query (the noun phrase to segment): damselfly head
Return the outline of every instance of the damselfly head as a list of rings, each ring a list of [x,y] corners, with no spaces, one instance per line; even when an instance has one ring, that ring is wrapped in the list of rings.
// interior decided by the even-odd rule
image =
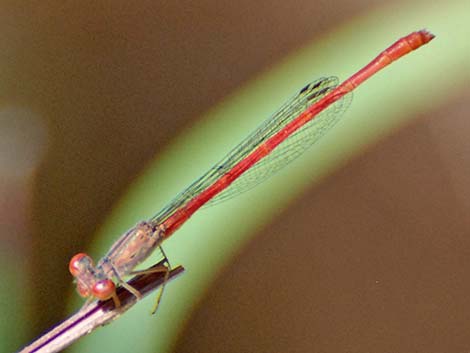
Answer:
[[[77,285],[77,291],[79,295],[85,298],[94,297],[100,300],[105,300],[115,296],[116,287],[112,280],[106,278],[102,279],[97,277],[93,261],[87,254],[80,253],[72,257],[69,264],[69,272],[75,277]]]

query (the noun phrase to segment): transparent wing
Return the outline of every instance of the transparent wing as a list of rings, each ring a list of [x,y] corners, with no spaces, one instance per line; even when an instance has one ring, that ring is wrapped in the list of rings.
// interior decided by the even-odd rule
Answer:
[[[275,114],[265,121],[252,133],[207,172],[176,197],[164,208],[150,220],[156,223],[162,223],[175,212],[184,207],[193,198],[211,185],[226,173],[263,143],[282,129],[310,106],[318,101],[338,85],[338,79],[333,77],[319,79],[307,85],[296,95],[280,108]],[[348,106],[351,100],[351,93],[330,106],[280,144],[269,154],[244,173],[226,189],[207,202],[205,206],[211,206],[236,196],[254,187],[274,174],[299,156],[327,132],[339,119]]]

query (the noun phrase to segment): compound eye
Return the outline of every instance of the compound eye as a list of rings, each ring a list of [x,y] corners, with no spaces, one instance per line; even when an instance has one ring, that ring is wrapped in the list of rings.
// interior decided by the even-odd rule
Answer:
[[[111,280],[107,279],[103,280],[101,280],[95,283],[92,289],[92,295],[97,298],[101,300],[105,300],[111,298],[115,293],[115,289],[116,291],[115,285]]]
[[[69,263],[69,270],[71,274],[75,277],[76,277],[81,273],[82,273],[85,268],[93,265],[92,260],[89,256],[83,253],[79,253],[72,257],[72,258]]]

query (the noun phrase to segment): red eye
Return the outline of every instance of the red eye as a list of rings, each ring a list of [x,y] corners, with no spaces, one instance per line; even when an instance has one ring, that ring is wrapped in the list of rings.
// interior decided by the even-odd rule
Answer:
[[[92,265],[92,261],[90,257],[87,255],[83,253],[79,253],[72,257],[72,258],[69,263],[69,270],[71,274],[75,277],[77,277],[82,272],[84,268],[90,265]]]
[[[92,289],[92,295],[101,300],[105,300],[111,298],[115,293],[115,287],[114,283],[110,280],[108,279],[104,279],[106,280],[102,280],[95,283]]]

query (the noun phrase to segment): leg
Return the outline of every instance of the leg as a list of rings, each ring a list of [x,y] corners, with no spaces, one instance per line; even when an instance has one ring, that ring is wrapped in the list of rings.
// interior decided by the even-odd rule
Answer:
[[[161,301],[163,295],[164,289],[168,280],[171,268],[171,265],[165,252],[164,251],[162,246],[159,247],[159,248],[165,260],[165,261],[168,265],[168,267],[166,267],[167,271],[166,271],[163,283],[161,287],[161,289],[158,295],[155,303],[152,309],[151,314],[155,314],[158,308]]]
[[[164,258],[164,262],[166,262],[167,266],[163,265],[155,267],[150,269],[135,271],[131,272],[130,274],[134,275],[161,272],[165,272],[165,276],[155,304],[152,309],[151,314],[155,314],[157,310],[161,300],[165,286],[168,280],[171,268],[171,266],[167,257],[162,247],[160,246],[159,248]]]
[[[116,278],[118,283],[121,285],[128,291],[135,296],[138,300],[142,299],[142,294],[136,289],[123,280],[113,266],[113,271],[114,275]],[[120,301],[119,300],[116,295],[112,297],[116,305],[116,301],[119,302],[119,305],[116,306],[119,307],[120,305]]]
[[[163,265],[143,270],[138,270],[130,272],[129,275],[139,275],[155,273],[162,272],[168,272],[169,270],[169,268]]]
[[[133,271],[128,274],[131,275],[138,275],[154,273],[161,272],[165,272],[165,282],[167,281],[167,277],[169,272],[169,268],[163,265],[154,268],[142,270]],[[114,274],[119,284],[124,287],[124,288],[135,296],[138,300],[142,299],[142,294],[136,289],[123,280],[121,278],[114,270]]]
[[[138,300],[142,299],[142,294],[136,289],[130,285],[126,282],[123,281],[119,283],[128,291],[134,295]]]
[[[170,271],[170,267],[168,267],[166,272],[165,275],[164,280],[158,295],[157,298],[157,299],[152,309],[151,313],[152,315],[155,314],[158,308],[161,301],[163,295],[164,289],[169,278]]]
[[[159,249],[161,251],[162,255],[163,256],[165,261],[168,265],[168,270],[171,270],[171,265],[165,252],[164,251],[162,246],[160,244]]]
[[[115,309],[119,308],[121,305],[120,299],[118,297],[115,291],[112,296],[113,301],[115,306]]]
[[[165,286],[168,280],[171,268],[169,267],[169,263],[166,257],[165,256],[165,261],[168,265],[168,267],[163,265],[162,265],[148,269],[142,270],[134,271],[129,274],[133,275],[137,275],[155,273],[160,272],[164,272],[165,276],[161,287],[155,304],[152,309],[151,314],[155,314],[157,310],[161,300]],[[124,282],[123,285],[124,287]]]

